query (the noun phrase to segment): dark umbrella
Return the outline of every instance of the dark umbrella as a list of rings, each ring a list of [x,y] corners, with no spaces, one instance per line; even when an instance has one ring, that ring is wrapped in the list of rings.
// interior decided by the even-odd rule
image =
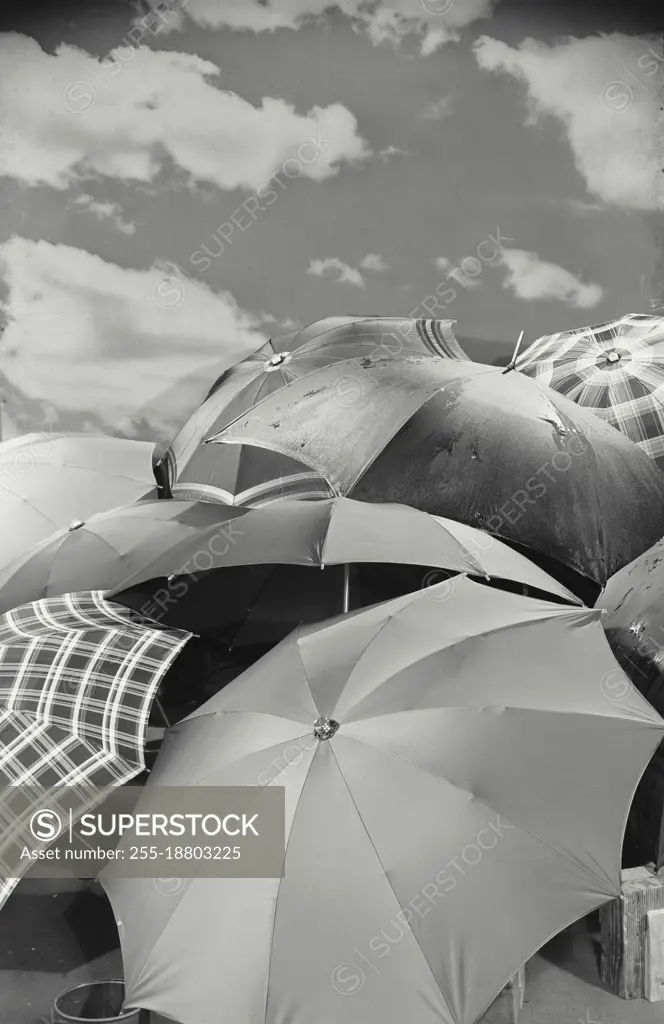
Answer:
[[[185,424],[154,468],[155,475],[169,496],[184,498],[211,498],[231,504],[252,505],[264,503],[275,496],[285,497],[294,489],[298,496],[318,497],[330,493],[323,480],[303,467],[297,458],[285,458],[272,452],[241,450],[210,451],[202,446],[202,442],[262,399],[317,369],[350,358],[388,356],[392,358],[425,353],[457,359],[466,358],[453,333],[453,321],[388,317],[338,316],[318,321],[298,331],[269,342],[251,356],[225,372],[214,384],[204,401]]]
[[[339,612],[422,587],[462,572],[532,588],[569,603],[575,596],[537,566],[496,539],[463,524],[430,516],[408,506],[359,502],[340,498],[320,501],[287,501],[252,510],[206,505],[217,513],[217,523],[205,525],[178,543],[165,544],[159,556],[145,559],[143,567],[107,596],[168,624],[223,639],[229,644],[274,643],[301,621],[311,622]],[[152,505],[181,508],[184,517],[196,510],[175,500]]]
[[[596,606],[604,610],[603,623],[608,640],[616,657],[634,685],[650,702],[660,714],[664,713],[664,541],[660,541],[612,577],[598,599]],[[654,860],[658,870],[664,863],[664,753],[660,750],[649,766],[635,795],[626,841],[626,854],[641,863]],[[620,702],[628,696],[629,686],[617,676],[609,685],[611,699]]]
[[[254,444],[302,459],[337,492],[366,501],[398,501],[488,530],[506,540],[547,556],[600,585],[664,534],[664,476],[633,442],[573,402],[521,375],[465,362],[408,357],[399,361],[347,362],[320,370],[266,400],[213,440],[235,444]]]

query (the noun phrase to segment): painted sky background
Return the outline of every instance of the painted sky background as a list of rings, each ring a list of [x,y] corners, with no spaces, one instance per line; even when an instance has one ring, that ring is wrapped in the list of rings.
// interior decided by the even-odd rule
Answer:
[[[540,335],[653,308],[663,301],[655,248],[664,214],[661,153],[656,149],[664,60],[657,15],[635,5],[528,4],[504,0],[349,0],[330,6],[323,0],[156,0],[150,4],[7,6],[0,22],[0,295],[4,332],[0,340],[5,397],[4,436],[44,426],[168,439],[220,371],[271,336],[334,314],[429,315],[455,319],[458,338],[482,342],[472,351],[502,355],[523,329],[527,343]]]

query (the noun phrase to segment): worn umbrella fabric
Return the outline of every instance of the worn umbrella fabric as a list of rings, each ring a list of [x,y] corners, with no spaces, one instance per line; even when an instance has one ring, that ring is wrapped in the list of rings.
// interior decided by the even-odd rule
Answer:
[[[629,314],[612,321],[541,337],[532,344],[516,362],[517,370],[560,392],[623,432],[664,470],[664,317],[644,314]]]
[[[376,359],[370,366],[342,364],[320,370],[265,400],[214,438],[221,443],[256,445],[298,456],[328,481],[335,492],[366,501],[399,501],[491,531],[495,535],[551,558],[600,585],[664,534],[664,476],[631,440],[563,396],[514,371],[507,372],[467,362],[408,357],[396,363]]]
[[[5,565],[35,543],[75,521],[155,493],[151,462],[154,445],[150,443],[89,434],[50,434],[32,433],[0,444],[0,535],[3,539],[0,548],[0,567]]]
[[[104,787],[121,785],[140,773],[145,766],[144,748],[149,712],[161,680],[191,634],[161,627],[128,610],[108,603],[100,592],[87,592],[39,601],[17,608],[0,617],[0,787]],[[12,842],[16,820],[6,788],[0,799],[0,872]],[[0,877],[0,907],[17,883],[17,877]]]
[[[186,498],[206,498],[234,504],[259,505],[294,494],[314,498],[330,494],[324,481],[301,464],[297,458],[287,458],[267,452],[209,449],[202,446],[202,442],[265,397],[319,368],[350,358],[374,357],[381,354],[395,359],[407,354],[429,354],[456,359],[466,358],[454,336],[453,321],[439,320],[340,316],[326,318],[284,337],[270,341],[257,352],[226,372],[216,381],[205,400],[184,425],[161,460],[167,467],[172,496]]]
[[[596,606],[603,610],[603,622],[606,633],[617,657],[630,673],[635,682],[652,703],[664,709],[664,539],[660,541],[623,568],[610,579],[597,600]]]
[[[352,567],[348,581],[350,606],[355,608],[408,591],[430,586],[449,574],[464,573],[533,588],[567,602],[579,603],[572,593],[522,555],[479,530],[401,505],[367,503],[342,498],[318,501],[287,501],[249,510],[199,503],[217,514],[215,520],[178,543],[165,543],[157,558],[145,558],[141,570],[110,591],[107,597],[159,618],[164,623],[212,635],[234,645],[278,642],[301,621],[313,622],[344,610],[344,566]],[[176,519],[197,515],[199,505],[174,500],[151,504],[181,510]],[[372,565],[414,568],[412,572],[371,572]]]
[[[664,714],[664,541],[660,541],[611,578],[597,600],[597,607],[603,610],[602,620],[608,640],[616,658],[636,689],[649,701],[660,714]],[[635,863],[655,862],[658,871],[664,864],[664,795],[662,791],[662,775],[664,768],[664,749],[660,748],[647,769],[635,794],[626,835],[626,846]],[[626,693],[624,677],[611,680],[610,693],[615,700],[622,700]]]
[[[622,704],[606,699],[601,680],[619,670],[604,637],[598,611],[554,605],[479,587],[462,577],[444,602],[416,593],[338,620],[297,632],[169,733],[148,785],[283,785],[286,809],[285,873],[282,879],[187,878],[168,891],[150,879],[102,878],[119,923],[128,1003],[189,1024],[210,1024],[220,1013],[246,1024],[276,1024],[285,1020],[351,1024],[472,1024],[520,966],[552,935],[620,893],[621,838],[632,792],[664,730],[664,722],[635,691]]]

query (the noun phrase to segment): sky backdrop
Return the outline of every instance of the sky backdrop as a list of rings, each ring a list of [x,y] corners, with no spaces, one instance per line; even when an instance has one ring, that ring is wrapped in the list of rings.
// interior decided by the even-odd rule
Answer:
[[[636,5],[526,4],[517,0],[341,0],[153,0],[136,4],[7,4],[0,18],[0,297],[3,326],[0,347],[6,437],[44,426],[168,439],[221,371],[269,338],[328,315],[349,313],[450,318],[474,355],[501,356],[524,330],[525,340],[632,312],[647,312],[664,302],[656,243],[662,236],[664,159],[657,142],[664,60],[658,15]]]

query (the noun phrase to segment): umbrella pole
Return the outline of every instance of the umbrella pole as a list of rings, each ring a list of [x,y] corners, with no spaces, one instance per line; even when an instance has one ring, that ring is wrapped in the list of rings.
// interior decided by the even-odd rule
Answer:
[[[349,611],[350,595],[350,565],[345,563],[344,568],[343,598],[343,612],[346,613]]]
[[[521,343],[524,335],[524,331],[522,330],[517,341],[514,352],[512,358],[507,366],[503,371],[503,375],[504,374],[515,368],[518,355]]]
[[[171,724],[169,719],[165,712],[164,708],[159,696],[156,694],[154,702],[161,716],[166,727],[170,728]]]

